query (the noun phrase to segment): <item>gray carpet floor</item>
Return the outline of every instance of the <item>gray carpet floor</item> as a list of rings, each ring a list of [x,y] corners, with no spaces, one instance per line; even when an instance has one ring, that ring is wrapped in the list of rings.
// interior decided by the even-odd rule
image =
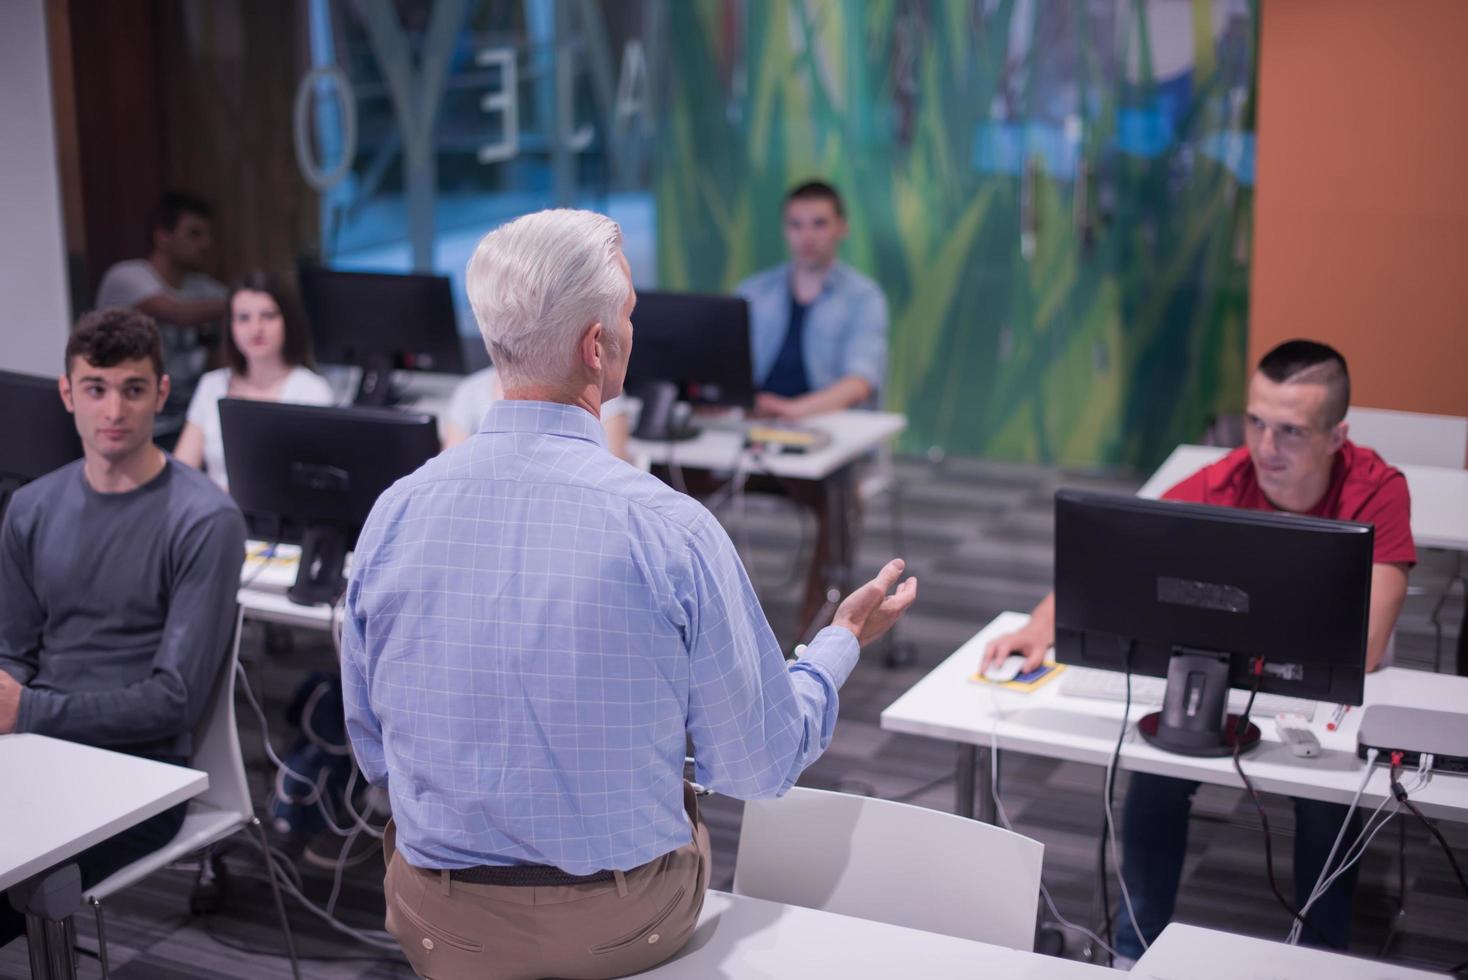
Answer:
[[[988,461],[904,459],[898,463],[905,558],[922,583],[919,604],[899,628],[897,640],[912,657],[910,665],[890,670],[882,647],[868,651],[842,692],[841,721],[829,751],[801,778],[801,784],[894,798],[951,811],[954,750],[948,743],[881,731],[879,712],[997,613],[1030,608],[1049,588],[1053,543],[1052,494],[1061,485],[1132,493],[1141,481]],[[207,917],[189,914],[194,866],[183,864],[148,879],[109,901],[107,927],[113,975],[121,980],[191,977],[289,977],[279,932],[257,852],[243,838],[225,857],[230,883],[220,911]],[[1381,834],[1366,855],[1356,903],[1353,952],[1384,956],[1393,962],[1442,968],[1468,959],[1468,903],[1434,841],[1422,826],[1401,820]],[[1283,938],[1289,921],[1268,891],[1258,814],[1241,792],[1204,786],[1197,798],[1177,916],[1181,921],[1276,939]],[[1095,928],[1094,882],[1102,773],[1100,768],[1009,754],[1004,758],[1001,794],[1017,830],[1045,844],[1045,880],[1065,918]],[[789,636],[811,522],[780,499],[751,500],[741,522],[723,514],[752,571],[777,634]],[[296,681],[305,671],[333,669],[333,651],[319,634],[295,632],[289,649],[267,648],[262,631],[254,628],[247,638],[248,670],[265,703],[273,742],[282,751],[292,737],[283,716]],[[412,977],[402,959],[345,938],[292,900],[289,906],[307,976],[318,978]],[[1452,568],[1451,555],[1427,552],[1415,573],[1398,634],[1398,664],[1433,670],[1435,639],[1429,613]],[[345,871],[335,911],[356,929],[382,928],[381,858],[372,854]],[[732,880],[743,805],[715,796],[704,803],[715,850],[714,888],[728,888]],[[870,574],[896,550],[889,495],[869,502],[860,543],[860,572]],[[1283,891],[1291,893],[1289,850],[1294,816],[1286,798],[1265,796]],[[269,773],[258,725],[242,702],[239,722],[258,803],[267,798]],[[298,859],[293,865],[305,896],[325,905],[334,887],[332,871]],[[0,977],[27,976],[24,940],[0,950]],[[1463,864],[1468,862],[1468,827],[1445,823],[1441,828]],[[1452,644],[1464,614],[1460,594],[1444,609],[1446,647]],[[1397,919],[1399,846],[1405,855],[1406,914]],[[78,917],[79,945],[95,950],[95,929],[86,915]],[[1065,956],[1084,957],[1087,941],[1068,932]],[[83,956],[80,976],[99,976],[96,960]]]

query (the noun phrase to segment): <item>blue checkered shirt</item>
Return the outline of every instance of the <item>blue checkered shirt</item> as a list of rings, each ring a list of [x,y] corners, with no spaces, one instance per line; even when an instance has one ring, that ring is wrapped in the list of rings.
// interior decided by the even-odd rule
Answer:
[[[735,798],[773,797],[785,791],[828,744],[837,721],[838,691],[859,656],[854,634],[840,626],[823,629],[799,663],[786,664],[729,538],[705,508],[610,454],[599,421],[580,407],[504,400],[491,407],[478,434],[401,480],[378,500],[360,537],[348,589],[342,641],[342,671],[348,732],[362,771],[373,784],[388,787],[402,855],[413,866],[432,869],[528,863],[553,865],[573,874],[636,867],[691,840],[681,792],[686,736],[693,740],[697,781]]]

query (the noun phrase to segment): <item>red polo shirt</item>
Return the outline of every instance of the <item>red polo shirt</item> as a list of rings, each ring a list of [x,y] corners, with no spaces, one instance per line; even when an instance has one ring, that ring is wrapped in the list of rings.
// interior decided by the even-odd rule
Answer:
[[[1346,441],[1335,457],[1331,481],[1322,499],[1308,512],[1310,516],[1352,521],[1374,525],[1374,563],[1416,564],[1416,552],[1410,528],[1410,499],[1405,475],[1385,462],[1375,451]],[[1247,448],[1242,446],[1169,489],[1163,499],[1266,511],[1278,511],[1261,490]]]

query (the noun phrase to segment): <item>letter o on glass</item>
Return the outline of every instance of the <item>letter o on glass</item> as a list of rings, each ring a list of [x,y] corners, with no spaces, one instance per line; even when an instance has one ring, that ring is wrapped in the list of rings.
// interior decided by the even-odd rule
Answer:
[[[295,151],[298,165],[304,178],[311,187],[319,192],[324,192],[345,178],[356,155],[357,125],[354,93],[349,79],[338,66],[313,67],[302,79],[296,91],[293,114]],[[342,112],[342,150],[340,162],[329,172],[322,172],[315,159],[308,127],[311,95],[318,79],[328,81]]]

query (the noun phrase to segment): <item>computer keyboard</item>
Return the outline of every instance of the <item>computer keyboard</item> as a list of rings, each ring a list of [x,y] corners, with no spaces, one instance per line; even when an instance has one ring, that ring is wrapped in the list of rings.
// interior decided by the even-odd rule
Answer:
[[[692,424],[699,429],[705,431],[712,431],[733,432],[742,434],[748,430],[754,421],[740,413],[729,412],[714,414],[695,414],[691,420]]]
[[[1120,672],[1070,667],[1059,677],[1059,691],[1067,696],[1122,702],[1126,700],[1126,675]],[[1252,719],[1269,718],[1281,713],[1299,713],[1312,721],[1317,705],[1315,701],[1264,693],[1256,697],[1251,713]],[[1166,682],[1163,678],[1132,675],[1131,682],[1133,704],[1160,704],[1165,694]],[[1229,692],[1229,711],[1236,714],[1242,712],[1249,695],[1247,691],[1234,689]]]

